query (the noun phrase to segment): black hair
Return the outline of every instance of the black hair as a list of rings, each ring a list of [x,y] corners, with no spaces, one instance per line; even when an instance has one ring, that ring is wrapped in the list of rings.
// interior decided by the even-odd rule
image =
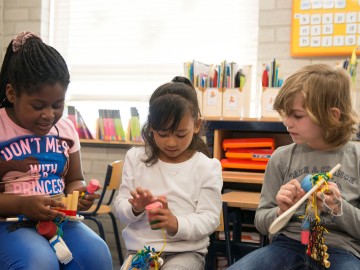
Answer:
[[[146,153],[148,158],[143,161],[150,166],[156,163],[158,160],[159,149],[154,140],[153,135],[150,129],[157,130],[161,130],[173,132],[177,129],[181,120],[186,113],[190,112],[195,124],[201,116],[196,91],[191,82],[187,78],[179,76],[175,76],[171,82],[163,84],[154,91],[150,98],[149,105],[149,111],[147,120],[143,126],[141,133],[142,137],[145,142]],[[188,148],[189,151],[199,151],[210,157],[210,154],[207,146],[202,137],[204,133],[204,121],[201,121],[201,125],[198,133],[193,135],[192,141]]]
[[[12,107],[13,105],[6,99],[6,88],[7,84],[11,84],[15,91],[17,96],[19,96],[23,93],[31,94],[39,90],[40,87],[44,84],[51,84],[60,83],[66,90],[70,81],[70,76],[66,62],[56,49],[42,42],[41,38],[32,33],[14,52],[13,46],[14,40],[11,41],[7,48],[0,73],[0,107]]]

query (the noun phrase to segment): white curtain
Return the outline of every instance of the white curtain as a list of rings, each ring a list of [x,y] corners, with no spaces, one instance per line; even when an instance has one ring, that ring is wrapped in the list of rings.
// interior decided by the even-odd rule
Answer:
[[[183,62],[195,60],[209,64],[220,64],[222,60],[234,61],[241,65],[252,65],[255,70],[256,65],[258,30],[258,17],[259,5],[258,0],[103,0],[52,0],[52,10],[50,42],[65,58],[71,71],[71,81],[67,97],[68,102],[79,103],[81,99],[88,102],[96,101],[95,105],[100,106],[101,102],[130,102],[140,107],[144,105],[153,91],[160,85],[171,80],[175,75],[183,75]],[[140,113],[146,113],[146,109],[139,108]]]

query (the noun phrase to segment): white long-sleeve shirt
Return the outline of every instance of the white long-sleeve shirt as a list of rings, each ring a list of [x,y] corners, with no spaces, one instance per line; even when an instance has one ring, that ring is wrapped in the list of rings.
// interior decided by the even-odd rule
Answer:
[[[192,158],[184,162],[175,164],[160,161],[149,167],[143,161],[145,152],[143,147],[129,149],[126,155],[123,170],[122,183],[119,190],[119,194],[114,203],[114,212],[121,222],[128,224],[122,233],[127,249],[137,251],[145,246],[149,246],[157,251],[161,250],[164,244],[164,238],[162,230],[151,230],[145,211],[137,217],[133,214],[131,204],[127,201],[131,196],[129,192],[137,187],[149,190],[155,196],[165,195],[168,201],[168,207],[178,220],[178,232],[173,236],[166,235],[166,243],[165,252],[176,252],[193,251],[206,254],[209,241],[209,235],[218,227],[222,202],[221,198],[222,174],[220,162],[216,159],[211,159],[199,152],[195,153]]]

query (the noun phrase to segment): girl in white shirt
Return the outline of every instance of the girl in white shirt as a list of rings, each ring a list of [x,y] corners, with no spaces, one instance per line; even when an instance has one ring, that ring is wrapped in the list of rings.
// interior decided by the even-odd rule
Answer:
[[[209,235],[219,226],[219,217],[222,203],[221,199],[222,177],[221,166],[218,160],[210,158],[206,143],[202,139],[203,129],[196,92],[190,81],[183,77],[175,77],[172,81],[157,88],[150,98],[148,119],[142,129],[142,136],[145,142],[145,147],[131,148],[126,154],[123,171],[122,184],[114,204],[114,209],[118,218],[129,225],[124,229],[123,235],[129,254],[133,254],[144,247],[154,248],[157,254],[161,251],[164,263],[161,269],[166,270],[187,269],[191,270],[204,269],[205,257],[209,243]],[[162,204],[162,208],[150,210],[152,217],[148,218],[145,209],[147,205],[157,201]],[[149,221],[160,221],[150,226]]]

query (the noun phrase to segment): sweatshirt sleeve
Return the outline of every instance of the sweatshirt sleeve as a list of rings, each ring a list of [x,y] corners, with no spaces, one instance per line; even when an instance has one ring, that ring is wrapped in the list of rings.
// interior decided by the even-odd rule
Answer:
[[[132,211],[132,207],[128,200],[131,196],[130,191],[135,189],[134,179],[134,175],[133,173],[135,168],[136,162],[136,153],[135,148],[131,148],[126,154],[123,167],[122,183],[119,189],[119,192],[114,202],[113,207],[115,215],[124,223],[130,223],[136,221],[140,219],[145,215],[145,211],[139,215],[135,216]]]
[[[260,201],[259,205],[256,211],[255,218],[255,226],[262,234],[267,235],[269,234],[268,230],[273,221],[277,218],[277,213],[278,206],[275,199],[278,192],[280,188],[284,183],[284,176],[280,173],[285,170],[279,169],[285,164],[281,160],[281,151],[280,147],[278,151],[277,149],[271,156],[267,165],[264,177],[264,181],[261,192]]]

